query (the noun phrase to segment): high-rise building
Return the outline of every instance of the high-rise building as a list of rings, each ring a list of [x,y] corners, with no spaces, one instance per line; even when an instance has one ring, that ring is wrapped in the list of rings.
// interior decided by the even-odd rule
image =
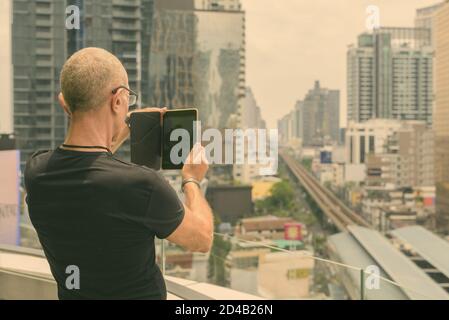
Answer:
[[[258,138],[259,129],[266,129],[266,124],[262,117],[261,112],[251,88],[247,87],[245,96],[242,102],[241,121],[239,121],[238,128],[245,130],[255,130],[255,135],[253,143],[255,148],[258,148],[259,139]],[[242,164],[234,164],[233,173],[234,180],[246,184],[250,184],[260,177],[260,169],[267,166],[256,164],[251,164],[246,161]],[[257,157],[257,154],[254,149],[250,150],[248,140],[244,141],[236,141],[236,148],[244,148],[244,156],[247,161],[251,151],[253,157]]]
[[[304,104],[302,100],[298,100],[295,105],[294,109],[282,118],[278,120],[278,129],[280,142],[285,145],[290,143],[294,141],[302,142],[304,121],[303,118],[303,108]]]
[[[40,1],[13,0],[13,42],[14,110],[14,132],[16,136],[17,146],[22,152],[21,160],[23,166],[29,155],[38,149],[45,149],[54,148],[63,142],[67,126],[66,116],[56,100],[59,93],[59,75],[63,64],[66,58],[66,33],[65,22],[66,2],[62,0]]]
[[[444,5],[444,2],[442,2],[426,7],[417,9],[416,11],[415,24],[415,28],[426,28],[431,30],[431,45],[435,45],[435,36],[433,31],[435,27],[434,28],[435,20],[435,15],[438,10]]]
[[[433,91],[433,50],[431,46],[431,30],[424,28],[379,28],[370,33],[363,33],[358,38],[358,44],[349,48],[347,54],[347,89],[348,121],[362,122],[372,118],[382,118],[404,120],[421,120],[430,125],[432,121]]]
[[[66,59],[75,52],[86,47],[100,47],[114,53],[123,63],[128,72],[130,88],[141,93],[141,102],[146,103],[148,82],[149,42],[152,24],[152,11],[153,0],[136,0],[132,1],[114,0],[97,1],[91,0],[59,0],[35,1],[13,0],[14,5],[13,46],[14,81],[14,130],[16,134],[18,146],[22,152],[22,166],[30,154],[37,149],[55,148],[63,141],[68,124],[67,119],[57,100],[60,89],[59,82],[60,71]],[[80,11],[80,29],[66,29],[66,7],[75,5]],[[119,154],[125,158],[129,158],[129,146],[124,146]]]
[[[277,124],[279,135],[279,139],[281,144],[284,145],[290,144],[293,140],[299,139],[295,134],[295,126],[297,125],[295,122],[294,111],[291,111],[280,119],[279,119]]]
[[[249,128],[250,129],[265,129],[265,122],[262,117],[261,113],[261,109],[258,105],[254,95],[251,88],[247,87],[245,92],[245,96],[241,102],[242,106],[242,111],[241,122],[239,128],[245,129]]]
[[[128,73],[130,87],[137,92],[146,92],[142,86],[142,75],[144,68],[143,59],[148,59],[149,51],[147,37],[151,32],[152,12],[152,0],[146,0],[122,1],[116,0],[97,1],[93,0],[68,0],[68,5],[77,5],[82,13],[80,24],[80,30],[68,30],[67,35],[68,46],[67,51],[68,56],[81,49],[87,47],[99,47],[108,50],[117,56],[123,63]]]
[[[150,51],[149,72],[150,78],[148,92],[148,104],[152,106],[167,107],[171,109],[176,108],[186,108],[195,106],[194,93],[194,68],[193,64],[195,52],[196,26],[196,20],[194,14],[194,5],[193,1],[172,1],[156,0],[154,4],[153,27],[152,37],[146,40],[150,42]]]
[[[434,125],[435,135],[435,174],[437,190],[436,201],[437,228],[442,231],[449,232],[449,124],[449,28],[449,4],[447,1],[439,10],[436,14],[435,19],[435,44],[436,48],[435,52],[436,86],[435,92],[436,100]]]
[[[303,101],[299,100],[298,100],[295,105],[294,112],[294,124],[295,122],[294,129],[294,134],[296,138],[301,139],[303,138]]]
[[[309,91],[303,101],[302,110],[302,117],[301,121],[303,145],[310,146],[321,146],[328,143],[337,142],[339,137],[339,114],[340,92],[337,90],[332,90],[321,87],[319,81],[316,81],[314,88]]]
[[[2,50],[0,50],[0,82],[2,85],[2,100],[0,103],[0,134],[9,134],[13,133],[13,86],[12,53],[12,0],[5,0],[0,2],[0,43],[2,43]]]
[[[222,1],[207,1],[155,0],[154,28],[151,43],[150,76],[151,74],[149,104],[156,106],[166,106],[170,108],[180,108],[195,107],[200,110],[200,119],[205,127],[214,127],[219,128],[230,127],[236,124],[242,111],[241,102],[245,95],[245,14],[239,5],[211,5]]]
[[[245,96],[245,56],[245,12],[237,5],[240,1],[211,1],[224,5],[208,10],[202,10],[196,9],[195,14],[197,21],[195,65],[195,103],[203,115],[201,119],[206,126],[222,128],[230,126],[233,116],[241,114],[242,100]]]

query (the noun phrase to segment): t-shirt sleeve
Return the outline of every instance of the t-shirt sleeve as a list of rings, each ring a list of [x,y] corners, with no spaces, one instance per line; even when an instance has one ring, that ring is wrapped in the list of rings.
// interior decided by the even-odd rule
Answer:
[[[185,215],[183,203],[180,200],[177,194],[170,184],[165,180],[163,176],[156,172],[155,178],[152,182],[153,187],[148,206],[146,209],[145,225],[160,239],[164,239],[171,235],[181,223]]]

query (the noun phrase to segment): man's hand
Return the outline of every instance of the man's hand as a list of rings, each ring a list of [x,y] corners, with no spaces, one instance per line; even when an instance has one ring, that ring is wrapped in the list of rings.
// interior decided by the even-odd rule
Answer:
[[[192,252],[199,252],[206,253],[210,251],[213,243],[214,235],[214,224],[212,211],[201,190],[192,183],[185,184],[184,193],[185,197],[184,212],[185,212],[183,220],[176,230],[166,238],[171,242],[177,244]],[[208,165],[204,149],[200,144],[196,144],[187,159],[182,170],[182,175],[184,179],[192,178],[198,181],[203,180],[208,169]]]
[[[204,147],[203,147],[198,142],[193,148],[191,152],[187,158],[182,170],[182,176],[184,180],[187,179],[192,178],[198,181],[202,181],[207,173],[209,167],[208,162],[206,156]]]

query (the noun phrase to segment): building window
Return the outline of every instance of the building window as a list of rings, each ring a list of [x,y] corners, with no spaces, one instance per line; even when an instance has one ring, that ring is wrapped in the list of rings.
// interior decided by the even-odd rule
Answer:
[[[365,163],[365,152],[366,154],[365,145],[365,136],[361,135],[363,136],[360,136],[360,163]]]

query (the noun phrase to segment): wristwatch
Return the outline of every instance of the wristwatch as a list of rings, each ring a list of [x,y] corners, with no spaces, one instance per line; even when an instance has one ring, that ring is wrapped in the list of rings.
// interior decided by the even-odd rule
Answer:
[[[201,188],[201,183],[197,180],[193,178],[187,178],[189,179],[184,179],[182,182],[181,189],[182,193],[184,193],[184,189],[185,185],[189,183],[193,183],[197,185],[200,190]]]

